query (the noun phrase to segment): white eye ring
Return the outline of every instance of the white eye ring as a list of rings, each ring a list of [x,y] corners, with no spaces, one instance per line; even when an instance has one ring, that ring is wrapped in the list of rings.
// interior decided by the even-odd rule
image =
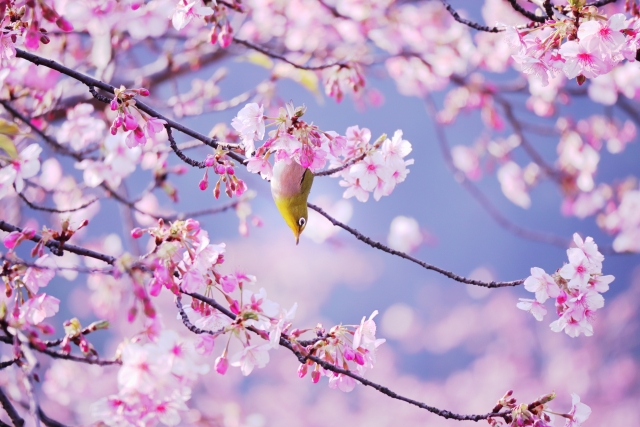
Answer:
[[[304,227],[306,225],[306,221],[304,217],[301,217],[300,219],[299,217],[298,224],[300,227]]]

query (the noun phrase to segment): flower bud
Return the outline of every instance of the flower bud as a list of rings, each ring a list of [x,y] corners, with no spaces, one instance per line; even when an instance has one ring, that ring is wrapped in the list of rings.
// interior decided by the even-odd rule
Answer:
[[[5,236],[3,242],[6,248],[11,249],[15,248],[16,247],[19,240],[22,235],[23,234],[17,231],[14,231]]]
[[[138,88],[138,92],[141,96],[146,97],[150,95],[150,93],[148,89],[144,88],[140,88],[139,90]]]
[[[74,28],[72,24],[67,20],[63,17],[59,17],[56,21],[56,25],[62,30],[66,32],[70,32],[74,30]]]
[[[118,97],[117,96],[113,98],[110,103],[110,108],[112,111],[116,111],[118,109],[119,105],[118,101]],[[118,118],[120,117],[119,115]]]
[[[346,360],[351,361],[355,359],[355,353],[353,349],[349,347],[345,347],[343,352],[345,361]]]
[[[126,113],[124,119],[124,125],[126,130],[134,130],[138,128],[138,124],[137,121],[134,116],[129,113]]]
[[[204,176],[200,182],[199,181],[199,186],[200,190],[204,191],[205,190],[208,188],[208,180],[206,176],[205,177]]]
[[[314,370],[311,375],[312,381],[315,384],[319,382],[321,376],[319,371],[318,370]]]
[[[308,366],[305,364],[301,364],[298,369],[297,371],[299,379],[300,378],[304,378],[306,375],[308,370]]]
[[[141,238],[144,233],[142,229],[137,227],[131,230],[131,237],[135,239]]]
[[[220,181],[219,179],[214,188],[213,193],[215,199],[219,199],[220,195]]]
[[[359,365],[364,365],[365,359],[364,361],[364,357],[362,353],[358,351],[355,351],[355,362]]]
[[[223,375],[226,373],[228,366],[228,360],[224,354],[223,355],[217,358],[215,362],[215,369],[219,374]]]
[[[206,159],[205,160],[205,164],[207,167],[211,167],[212,166],[216,163],[215,159],[212,155],[208,155]]]
[[[233,39],[232,34],[232,29],[229,23],[227,22],[222,28],[218,36],[218,42],[221,48],[225,48],[229,47],[232,42]]]
[[[42,44],[46,44],[50,43],[50,40],[48,36],[43,34],[40,37],[40,41]]]
[[[196,231],[200,229],[200,225],[198,221],[190,218],[185,221],[185,228],[190,232]]]

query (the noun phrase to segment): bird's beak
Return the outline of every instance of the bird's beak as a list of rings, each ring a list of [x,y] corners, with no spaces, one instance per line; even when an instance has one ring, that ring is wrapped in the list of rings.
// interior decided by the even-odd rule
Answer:
[[[299,234],[297,234],[296,237],[296,245],[300,244],[299,243]]]

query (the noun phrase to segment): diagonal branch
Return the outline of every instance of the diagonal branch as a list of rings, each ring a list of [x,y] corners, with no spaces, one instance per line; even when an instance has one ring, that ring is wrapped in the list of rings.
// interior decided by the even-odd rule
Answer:
[[[462,18],[456,10],[445,0],[441,0],[443,5],[456,21],[463,24],[480,31],[488,32],[493,33],[497,33],[505,30],[495,27],[491,27],[487,26]]]
[[[24,419],[20,417],[20,416],[11,402],[8,397],[0,387],[0,403],[4,409],[11,420],[15,427],[23,427],[25,423]]]
[[[497,288],[522,285],[524,279],[506,282],[485,282],[477,280],[465,278],[454,273],[443,269],[420,260],[403,252],[395,250],[362,234],[357,230],[349,226],[334,219],[318,206],[308,203],[308,207],[314,210],[326,218],[335,226],[342,228],[360,240],[374,248],[405,259],[417,264],[426,269],[437,272],[449,278],[459,282],[489,288]]]
[[[251,49],[259,52],[269,57],[280,60],[293,66],[296,68],[304,70],[321,70],[329,68],[336,66],[341,67],[349,67],[346,63],[339,62],[335,62],[327,64],[316,66],[309,66],[301,65],[291,61],[284,56],[270,51],[264,47],[251,43],[251,42],[234,37],[233,40],[235,42]]]
[[[494,412],[483,414],[463,415],[440,409],[401,395],[393,391],[386,387],[360,376],[349,370],[343,369],[327,362],[327,361],[312,355],[305,355],[296,350],[292,341],[283,334],[280,339],[280,346],[285,347],[293,353],[301,363],[311,360],[327,370],[350,377],[365,386],[371,387],[383,394],[391,398],[405,402],[447,419],[475,421],[485,420],[494,417],[503,417],[511,412]],[[222,313],[234,321],[237,317],[231,312],[211,298],[206,297],[199,294],[184,292],[185,294],[208,304]],[[252,332],[258,333],[255,328],[249,327]],[[186,322],[185,325],[190,329]],[[207,333],[213,333],[211,330]]]

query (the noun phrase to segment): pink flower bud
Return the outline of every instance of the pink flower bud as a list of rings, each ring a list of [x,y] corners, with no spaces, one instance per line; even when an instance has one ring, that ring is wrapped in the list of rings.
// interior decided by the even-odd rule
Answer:
[[[306,375],[308,370],[308,366],[306,363],[300,365],[297,371],[299,378],[304,378]]]
[[[63,17],[59,17],[56,21],[56,25],[62,30],[66,32],[70,32],[74,30],[74,28],[72,24],[67,20]]]
[[[40,39],[39,39],[42,44],[46,44],[50,43],[50,40],[48,36],[44,34],[42,34],[41,36],[40,34]]]
[[[234,168],[232,166],[228,166],[226,169],[226,173],[230,175],[234,175]]]
[[[227,22],[220,32],[218,36],[218,42],[221,48],[225,48],[229,47],[232,42],[233,39],[232,32],[233,31],[229,23]]]
[[[141,1],[136,0],[132,1],[130,7],[132,8],[130,9],[135,11],[135,10],[139,9],[139,8],[143,2]]]
[[[315,384],[319,382],[321,376],[319,371],[318,370],[314,370],[311,375],[312,381]]]
[[[217,164],[216,166],[215,164],[214,171],[217,172],[215,173],[220,175],[225,174],[226,170],[226,169],[223,165],[219,164]]]
[[[345,347],[343,353],[344,355],[344,359],[350,361],[354,360],[355,356],[355,353],[353,349],[349,347]]]
[[[138,128],[138,123],[134,116],[129,113],[126,113],[124,119],[124,125],[126,130],[134,130]]]
[[[23,234],[17,231],[14,231],[5,236],[3,242],[6,248],[11,249],[12,249],[16,247],[18,241],[22,235]]]
[[[134,307],[131,307],[127,314],[127,319],[129,323],[133,322],[134,321],[137,314],[137,309],[134,305]]]
[[[112,135],[116,135],[118,130],[116,127],[112,126],[110,128],[110,132]]]
[[[198,231],[200,229],[200,225],[198,221],[193,219],[187,219],[185,222],[185,228],[190,232]]]
[[[239,304],[237,300],[234,300],[230,305],[230,311],[235,314],[238,315],[240,312]]]
[[[212,166],[216,163],[215,158],[214,156],[210,155],[209,154],[205,160],[205,164],[207,167],[211,167]]]
[[[215,362],[215,369],[219,374],[223,375],[226,373],[228,366],[228,361],[224,354],[223,356],[218,357]]]
[[[219,179],[214,188],[213,193],[215,199],[219,199],[220,195],[220,181]]]
[[[22,236],[23,235],[25,239],[32,239],[35,235],[35,230],[30,228],[24,228],[22,232]]]
[[[135,239],[137,239],[143,236],[144,233],[142,229],[137,227],[132,230],[131,231],[131,237]]]
[[[216,44],[218,36],[218,27],[215,25],[214,25],[210,32],[209,37],[210,43],[212,44]]]
[[[141,96],[146,97],[150,95],[150,93],[148,89],[144,88],[140,88],[139,90],[138,88],[138,92]]]
[[[118,99],[119,98],[115,97],[111,100],[110,104],[110,108],[112,111],[116,111],[118,109],[119,105]],[[117,117],[120,118],[120,116]],[[115,124],[115,121],[114,122]]]
[[[122,126],[124,122],[123,117],[120,115],[118,115],[114,120],[112,124],[112,126],[116,128],[116,129]],[[117,101],[116,103],[116,110],[117,108]],[[113,104],[113,101],[112,102]]]
[[[354,351],[355,361],[358,365],[364,365],[364,357],[362,353],[358,351],[356,351],[355,353]]]
[[[84,336],[82,336],[81,335],[79,344],[80,350],[84,353],[88,353],[90,350],[90,346],[88,342]]]
[[[208,188],[208,180],[206,176],[205,177],[204,176],[200,182],[199,181],[199,186],[200,190],[204,191],[205,190]]]

